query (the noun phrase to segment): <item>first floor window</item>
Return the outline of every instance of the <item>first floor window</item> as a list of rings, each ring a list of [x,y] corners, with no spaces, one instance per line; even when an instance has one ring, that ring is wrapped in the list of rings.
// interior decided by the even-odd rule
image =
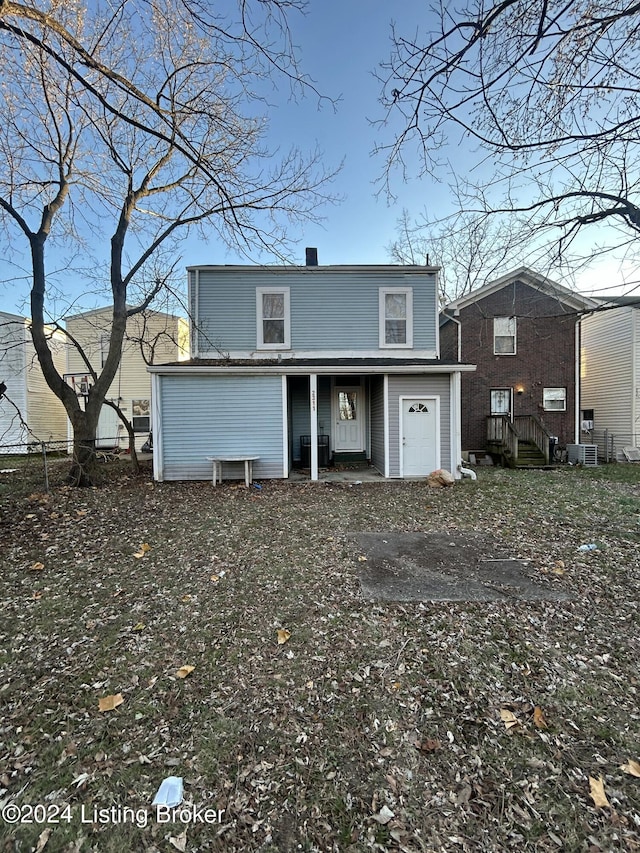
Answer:
[[[289,293],[289,288],[275,289],[258,288],[257,292],[258,340],[258,348],[271,349],[288,348],[290,344]]]
[[[388,348],[393,347],[412,347],[412,288],[390,288],[388,289],[380,289],[380,346]]]
[[[516,355],[516,317],[496,317],[494,320],[494,354],[499,355]]]
[[[150,431],[150,401],[147,399],[132,400],[132,426],[135,433],[145,433]]]
[[[566,411],[566,388],[543,388],[543,407],[545,411]]]

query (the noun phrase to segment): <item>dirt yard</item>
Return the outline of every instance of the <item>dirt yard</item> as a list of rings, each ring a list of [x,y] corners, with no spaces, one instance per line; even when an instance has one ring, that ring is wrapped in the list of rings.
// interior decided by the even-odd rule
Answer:
[[[638,602],[640,586],[640,465],[532,472],[481,470],[478,481],[435,492],[422,483],[329,484],[265,482],[249,490],[227,483],[153,483],[148,475],[130,478],[124,465],[99,489],[75,490],[62,486],[62,469],[52,465],[48,496],[21,471],[0,478],[0,851],[261,851],[265,853],[296,851],[640,851],[640,747]],[[366,549],[365,533],[416,543],[416,534],[487,540],[524,566],[542,595],[531,600],[387,601],[362,593],[375,552]],[[184,800],[177,811],[151,808],[155,793],[168,775],[183,778]]]

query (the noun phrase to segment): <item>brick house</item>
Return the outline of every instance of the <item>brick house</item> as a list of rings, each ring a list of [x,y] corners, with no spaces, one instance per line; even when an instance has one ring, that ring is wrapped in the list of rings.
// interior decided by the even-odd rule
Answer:
[[[491,452],[512,464],[548,461],[549,437],[555,435],[559,447],[579,441],[580,326],[583,313],[595,307],[595,302],[523,267],[448,304],[440,316],[441,357],[478,365],[475,374],[461,374],[462,452]]]

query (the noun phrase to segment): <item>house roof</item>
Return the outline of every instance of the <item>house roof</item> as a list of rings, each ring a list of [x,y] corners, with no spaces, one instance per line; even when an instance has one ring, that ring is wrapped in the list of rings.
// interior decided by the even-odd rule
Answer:
[[[640,308],[640,295],[635,296],[594,296],[593,299],[598,303],[599,311],[604,308],[625,307],[633,307]]]
[[[457,311],[486,297],[517,281],[522,282],[544,294],[555,298],[561,304],[579,312],[592,310],[599,305],[596,301],[577,292],[569,289],[524,266],[523,266],[449,303],[444,310],[451,312]]]
[[[187,266],[187,271],[213,271],[219,274],[230,274],[236,272],[246,272],[258,274],[270,273],[275,274],[281,274],[307,272],[313,274],[324,272],[351,272],[384,273],[395,272],[401,275],[414,274],[436,273],[440,270],[440,266],[387,264],[371,264],[304,265],[209,265],[208,264]]]
[[[167,374],[175,373],[208,374],[221,373],[270,374],[367,374],[450,373],[458,371],[470,372],[475,370],[475,365],[465,364],[437,359],[345,358],[325,358],[309,359],[285,358],[281,360],[271,359],[196,359],[159,365],[151,365],[146,368],[150,373]]]
[[[69,320],[73,320],[86,317],[95,316],[107,313],[111,318],[113,311],[113,305],[109,305],[98,308],[91,309],[65,317],[65,322]],[[180,319],[179,315],[161,311],[152,308],[147,308],[144,312],[139,313],[147,316],[151,315],[165,317],[171,319]],[[127,305],[128,311],[132,306]],[[140,315],[131,315],[135,317]]]

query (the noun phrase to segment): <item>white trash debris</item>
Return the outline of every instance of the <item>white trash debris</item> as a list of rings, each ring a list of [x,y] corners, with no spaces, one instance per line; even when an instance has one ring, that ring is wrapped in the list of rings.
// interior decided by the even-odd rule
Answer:
[[[182,802],[183,798],[183,780],[181,777],[169,776],[163,780],[154,798],[152,806],[166,806],[171,808],[179,806]]]

